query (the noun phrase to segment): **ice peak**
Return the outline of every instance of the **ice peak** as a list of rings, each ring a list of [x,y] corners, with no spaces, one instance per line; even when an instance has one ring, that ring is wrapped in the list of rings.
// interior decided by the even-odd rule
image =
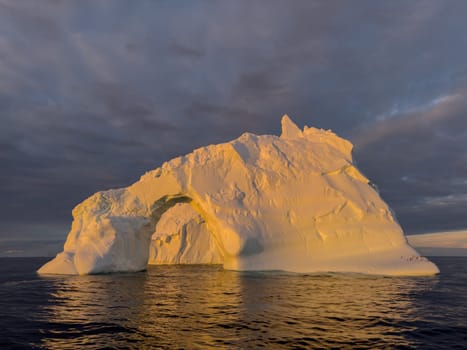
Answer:
[[[298,127],[290,118],[286,113],[282,118],[281,123],[282,129],[281,138],[286,139],[295,139],[299,138],[303,136],[302,132]]]

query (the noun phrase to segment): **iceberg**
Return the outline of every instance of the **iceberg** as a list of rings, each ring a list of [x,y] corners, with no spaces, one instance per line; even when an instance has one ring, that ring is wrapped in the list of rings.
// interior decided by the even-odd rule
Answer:
[[[62,252],[39,269],[40,274],[86,274],[141,271],[149,264],[223,264],[225,269],[244,271],[251,270],[277,270],[304,273],[339,272],[391,275],[430,275],[440,272],[434,264],[418,254],[409,244],[392,212],[366,177],[355,166],[352,156],[353,144],[330,131],[305,126],[302,131],[286,114],[282,119],[282,132],[280,136],[245,133],[233,141],[199,148],[189,154],[173,159],[146,173],[138,181],[126,188],[98,192],[73,208],[73,222]]]

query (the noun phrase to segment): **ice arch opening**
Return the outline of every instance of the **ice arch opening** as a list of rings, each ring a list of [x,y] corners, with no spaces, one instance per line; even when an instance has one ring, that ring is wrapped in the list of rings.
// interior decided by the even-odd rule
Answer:
[[[172,205],[161,214],[156,215],[159,217],[149,245],[149,255],[148,264],[222,264],[224,260],[221,245],[217,238],[212,232],[202,214],[195,210],[196,207],[191,205],[192,200],[184,196],[184,199]]]
[[[150,221],[151,233],[149,241],[144,244],[147,247],[148,253],[144,255],[147,259],[145,265],[150,264],[222,264],[224,261],[224,256],[227,254],[220,239],[213,230],[213,222],[207,219],[200,206],[190,197],[184,194],[177,194],[175,195],[166,195],[155,201],[151,209]]]

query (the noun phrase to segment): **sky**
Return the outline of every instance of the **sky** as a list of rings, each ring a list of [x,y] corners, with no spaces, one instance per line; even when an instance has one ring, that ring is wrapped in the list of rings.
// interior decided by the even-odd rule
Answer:
[[[246,131],[258,134],[280,134],[280,117],[286,113],[298,124],[330,129],[354,143],[354,158],[359,168],[379,189],[381,196],[392,208],[406,234],[467,229],[467,34],[467,2],[463,0],[364,0],[346,1],[342,0],[130,1],[0,0],[0,255],[53,255],[61,249],[71,222],[71,211],[74,206],[98,190],[128,186],[148,170],[158,167],[165,161],[204,145],[229,141]]]

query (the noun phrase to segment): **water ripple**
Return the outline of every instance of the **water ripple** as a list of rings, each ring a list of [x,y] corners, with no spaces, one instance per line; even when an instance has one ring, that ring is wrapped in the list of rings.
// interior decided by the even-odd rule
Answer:
[[[458,278],[465,275],[466,260],[441,259],[438,263],[442,270],[440,277],[410,278],[392,278],[358,275],[337,274],[303,275],[280,273],[244,273],[225,271],[219,266],[153,266],[143,273],[88,276],[58,276],[45,278],[29,275],[0,280],[0,306],[2,310],[0,348],[23,347],[46,349],[111,348],[253,349],[258,348],[276,349],[381,348],[401,349],[424,348],[462,348],[467,341],[467,282]]]

